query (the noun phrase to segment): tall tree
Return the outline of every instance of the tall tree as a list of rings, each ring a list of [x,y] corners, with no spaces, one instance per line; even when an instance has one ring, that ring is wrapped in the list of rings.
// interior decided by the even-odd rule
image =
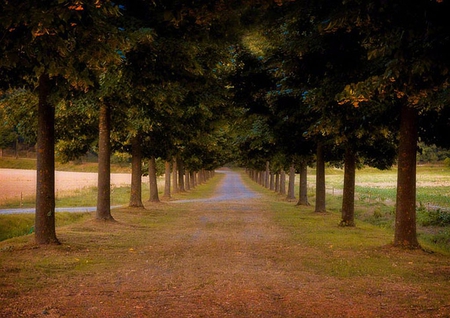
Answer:
[[[110,189],[110,177],[111,171],[110,167],[111,147],[110,139],[111,123],[111,113],[110,106],[106,103],[101,103],[99,113],[99,139],[98,143],[99,147],[98,158],[98,191],[97,202],[96,219],[105,221],[114,220],[111,214],[110,203],[110,198],[111,194]]]
[[[0,76],[4,85],[4,78],[11,87],[17,87],[27,83],[29,88],[38,88],[39,104],[42,112],[38,130],[41,134],[38,145],[39,151],[37,170],[36,242],[40,244],[49,244],[58,242],[54,233],[55,212],[54,180],[54,154],[53,150],[54,144],[54,107],[57,94],[63,95],[71,88],[85,90],[93,85],[94,74],[117,60],[117,28],[110,23],[111,19],[118,16],[118,10],[110,1],[88,1],[81,3],[77,1],[58,2],[10,1],[0,3],[0,19],[2,27],[0,31],[1,44],[0,51],[2,58],[0,62]]]

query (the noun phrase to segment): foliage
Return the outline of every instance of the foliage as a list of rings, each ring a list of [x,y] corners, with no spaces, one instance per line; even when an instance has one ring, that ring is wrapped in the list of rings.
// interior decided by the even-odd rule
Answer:
[[[425,226],[438,226],[442,227],[446,226],[450,226],[450,213],[448,210],[444,210],[440,208],[435,208],[429,209],[425,206],[421,204],[417,209],[417,220],[420,225]]]

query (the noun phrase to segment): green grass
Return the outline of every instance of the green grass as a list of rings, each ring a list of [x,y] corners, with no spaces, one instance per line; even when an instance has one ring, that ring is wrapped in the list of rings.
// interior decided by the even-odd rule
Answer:
[[[34,229],[34,214],[9,214],[7,215],[0,215],[0,241],[15,237],[33,233]],[[57,212],[56,215],[56,226],[62,226],[85,220],[92,217],[92,213],[79,213]]]
[[[34,214],[13,214],[9,215],[0,215],[0,241],[10,238],[24,235],[32,233],[34,228]],[[65,196],[57,197],[56,202],[56,207],[89,207],[96,206],[97,202],[97,187],[90,187],[74,190],[71,195]],[[190,191],[172,195],[172,200],[193,199],[203,198],[212,196],[216,187],[223,179],[225,175],[217,173],[214,178],[210,179],[207,183],[199,185],[194,189]],[[130,187],[113,187],[111,190],[111,206],[128,204],[130,197]],[[57,227],[82,220],[83,220],[85,215],[93,215],[89,213],[72,213],[56,212]],[[23,201],[23,208],[35,208],[35,203],[34,198],[29,198]],[[142,199],[145,203],[149,188],[148,183],[142,183]],[[20,204],[18,201],[11,201],[6,204],[2,204],[1,208],[18,208]],[[159,195],[162,196],[163,189],[159,185]],[[69,217],[73,214],[73,218]]]

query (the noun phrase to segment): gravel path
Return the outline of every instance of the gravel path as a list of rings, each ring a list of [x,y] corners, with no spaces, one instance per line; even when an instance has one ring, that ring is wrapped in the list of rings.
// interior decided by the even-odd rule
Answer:
[[[247,199],[251,199],[256,198],[260,196],[259,194],[251,190],[243,184],[240,174],[232,171],[228,169],[221,169],[216,171],[216,173],[222,173],[226,175],[219,187],[216,191],[214,196],[210,198],[187,200],[181,200],[173,201],[173,203],[202,202],[221,202],[226,201],[230,203]]]

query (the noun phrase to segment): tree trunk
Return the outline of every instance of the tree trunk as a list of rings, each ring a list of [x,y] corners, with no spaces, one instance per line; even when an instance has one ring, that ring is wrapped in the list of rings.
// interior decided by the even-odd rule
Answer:
[[[286,174],[284,170],[281,170],[280,177],[280,194],[282,195],[286,195]]]
[[[264,177],[264,186],[265,188],[269,188],[270,169],[270,165],[269,161],[266,161],[266,167]]]
[[[187,170],[185,170],[185,190],[188,191],[190,190],[190,172]]]
[[[142,150],[141,139],[139,135],[135,135],[131,140],[132,152],[132,166],[131,187],[130,200],[129,207],[134,207],[143,208],[144,206],[142,202]]]
[[[298,205],[302,205],[309,206],[309,204],[307,194],[307,166],[304,162],[300,163],[300,175],[299,194],[299,200],[297,204]]]
[[[274,174],[271,170],[270,175],[269,188],[270,190],[274,190],[275,189],[274,178]]]
[[[398,169],[396,207],[395,232],[394,245],[407,248],[418,248],[419,244],[417,240],[416,229],[416,159],[418,132],[417,113],[415,109],[411,108],[404,104],[401,109],[399,140]]]
[[[183,161],[180,158],[177,163],[178,165],[178,175],[179,191],[181,192],[185,192],[186,190],[185,191],[184,175],[185,173]]]
[[[170,180],[171,174],[171,165],[170,161],[165,160],[165,182],[164,193],[163,197],[169,199],[171,198],[171,192],[170,188],[171,184]]]
[[[295,200],[295,188],[294,190],[295,184],[295,168],[293,164],[291,164],[289,171],[289,182],[288,191],[287,200]]]
[[[101,220],[114,220],[111,214],[110,207],[111,190],[110,189],[110,158],[111,154],[110,135],[111,118],[109,105],[101,102],[99,114],[99,139],[98,144],[99,148],[98,159],[98,187],[97,204],[96,219]]]
[[[172,170],[172,193],[178,193],[178,169],[176,155],[173,159]]]
[[[275,175],[275,183],[274,188],[275,192],[279,192],[280,188],[280,174],[277,172]]]
[[[190,171],[190,188],[193,189],[195,188],[196,184],[195,175],[196,175],[195,171]]]
[[[342,226],[355,226],[354,217],[354,207],[355,185],[356,157],[354,152],[351,146],[347,146],[345,153],[344,174],[344,186],[343,190],[342,213],[342,218],[340,224]]]
[[[315,212],[326,212],[326,204],[325,200],[326,196],[325,179],[325,165],[324,158],[323,147],[320,143],[317,145],[316,172],[316,193]]]
[[[35,240],[37,244],[60,244],[56,236],[55,225],[55,165],[54,146],[55,142],[54,125],[54,109],[48,101],[50,90],[50,80],[47,74],[42,74],[39,79],[38,127],[37,146],[37,175],[36,198],[35,229]]]
[[[149,181],[150,195],[149,202],[160,202],[158,194],[157,180],[156,169],[156,160],[154,156],[152,156],[149,160],[148,164],[149,168],[147,169],[149,169],[148,174],[149,172]]]

